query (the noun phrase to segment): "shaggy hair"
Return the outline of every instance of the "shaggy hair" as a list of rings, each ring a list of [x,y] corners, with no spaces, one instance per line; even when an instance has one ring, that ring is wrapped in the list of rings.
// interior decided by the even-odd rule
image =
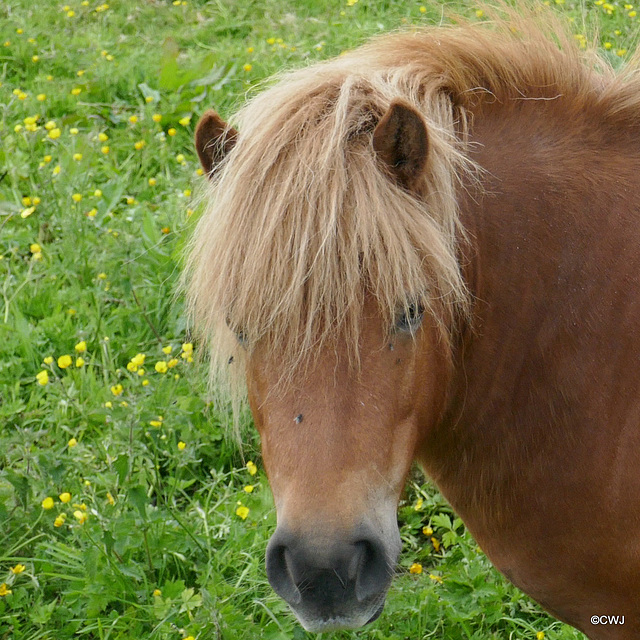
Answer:
[[[570,119],[591,108],[612,121],[640,117],[638,79],[619,76],[592,51],[580,51],[574,38],[547,12],[522,18],[513,13],[488,23],[416,29],[380,37],[360,48],[332,60],[279,76],[273,86],[254,98],[231,118],[240,132],[237,144],[213,174],[206,196],[206,210],[199,221],[190,246],[185,279],[191,317],[210,345],[213,376],[237,367],[228,366],[257,347],[286,379],[310,355],[339,341],[357,364],[365,300],[373,298],[388,328],[411,305],[421,305],[448,337],[456,321],[469,313],[469,296],[459,268],[459,250],[465,236],[458,219],[457,196],[462,184],[483,177],[468,157],[469,133],[486,104],[514,110],[520,100],[565,98]],[[391,103],[398,99],[413,106],[424,116],[430,146],[426,171],[416,190],[408,192],[391,180],[372,149],[372,131]]]

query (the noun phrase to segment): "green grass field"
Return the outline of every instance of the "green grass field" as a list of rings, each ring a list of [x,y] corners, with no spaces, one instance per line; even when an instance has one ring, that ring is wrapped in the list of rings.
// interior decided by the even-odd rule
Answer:
[[[259,445],[247,415],[243,453],[226,433],[229,407],[212,404],[206,392],[206,371],[186,327],[181,298],[175,296],[183,248],[198,211],[192,199],[202,179],[191,141],[197,117],[212,105],[226,116],[274,72],[336,55],[376,33],[409,24],[433,24],[442,20],[444,6],[480,21],[483,13],[471,2],[446,3],[408,0],[216,0],[127,0],[55,2],[51,0],[5,0],[0,6],[0,547],[0,640],[159,639],[309,638],[266,583],[264,549],[275,524],[275,513],[259,456]],[[584,636],[549,617],[497,574],[440,495],[416,473],[398,510],[404,549],[384,615],[360,632],[324,634],[323,638],[576,639]],[[637,19],[632,4],[556,2],[579,36],[598,25],[600,48],[618,66],[634,47]]]

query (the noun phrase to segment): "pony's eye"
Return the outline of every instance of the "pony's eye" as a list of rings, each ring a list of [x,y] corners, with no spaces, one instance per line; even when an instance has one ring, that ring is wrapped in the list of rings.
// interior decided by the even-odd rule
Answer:
[[[412,303],[400,314],[395,323],[395,331],[413,333],[419,328],[422,321],[424,313],[424,309],[423,306],[417,303]]]
[[[245,333],[244,330],[240,329],[235,332],[236,338],[239,343],[241,346],[245,346],[247,342],[247,338]]]
[[[229,318],[227,318],[226,323],[229,329],[234,333],[236,338],[238,342],[241,346],[245,346],[247,343],[247,338],[245,330],[236,326],[235,327]]]

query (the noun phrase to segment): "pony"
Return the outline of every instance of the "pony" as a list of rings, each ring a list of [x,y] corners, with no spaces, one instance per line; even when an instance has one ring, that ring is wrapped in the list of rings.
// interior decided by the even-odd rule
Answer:
[[[556,17],[508,12],[487,23],[416,28],[382,36],[337,58],[283,74],[239,110],[228,125],[214,110],[204,113],[196,129],[195,146],[208,177],[205,209],[193,233],[185,273],[189,313],[210,348],[213,386],[227,382],[234,398],[245,393],[261,440],[262,455],[277,511],[277,527],[266,549],[267,579],[308,631],[361,627],[380,615],[400,548],[396,510],[410,466],[416,460],[457,512],[496,568],[550,613],[596,640],[640,638],[640,79],[631,65],[619,72],[592,50],[582,50]],[[600,624],[603,616],[618,616],[625,624]]]

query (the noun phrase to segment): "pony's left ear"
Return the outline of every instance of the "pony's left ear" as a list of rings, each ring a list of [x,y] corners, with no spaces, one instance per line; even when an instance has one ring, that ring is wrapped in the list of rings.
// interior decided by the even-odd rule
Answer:
[[[209,109],[201,118],[196,126],[195,137],[195,146],[204,171],[211,178],[216,168],[236,143],[238,132],[223,121],[215,111]]]
[[[393,177],[405,188],[411,189],[425,169],[428,152],[428,136],[425,122],[420,113],[413,107],[403,101],[394,101],[377,125],[373,134],[373,148],[379,158]]]

